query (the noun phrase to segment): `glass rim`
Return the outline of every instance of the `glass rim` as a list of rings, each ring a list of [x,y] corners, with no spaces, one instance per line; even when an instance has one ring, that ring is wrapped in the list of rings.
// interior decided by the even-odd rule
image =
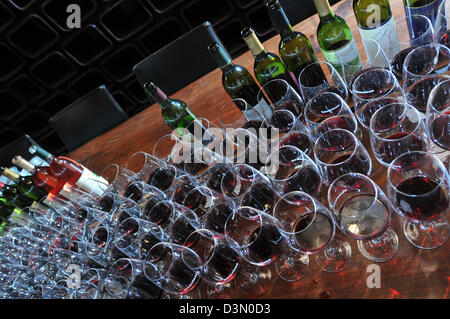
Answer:
[[[274,104],[276,104],[287,96],[288,96],[291,87],[288,82],[283,79],[273,79],[263,84],[265,85],[261,86],[258,92],[257,97],[258,102],[259,102],[265,98],[263,97],[268,97],[270,101]],[[285,90],[285,92],[281,98],[276,101],[271,101],[271,100],[267,95],[266,90],[269,85],[273,85],[275,83],[283,83]]]
[[[258,172],[251,166],[247,164],[243,163],[237,163],[228,168],[223,176],[222,175],[221,182],[221,189],[224,196],[231,200],[235,199],[239,199],[249,192],[250,189],[254,186],[255,182],[255,180],[257,177]],[[231,173],[233,176],[234,179],[238,173],[240,176],[240,172],[236,173],[236,169],[240,168],[241,167],[245,167],[245,169],[250,169],[252,172],[251,184],[247,187],[247,191],[244,193],[237,196],[230,196],[225,192],[223,192],[224,186],[223,188],[224,179],[226,174]]]
[[[450,55],[450,48],[444,45],[437,43],[431,43],[419,46],[412,49],[405,58],[404,63],[402,68],[403,76],[401,77],[405,78],[405,73],[406,73],[415,77],[423,79],[435,76],[437,77],[441,76],[442,77],[447,77],[450,79],[450,75],[434,74],[422,74],[414,73],[408,70],[407,65],[407,64],[413,55],[413,53],[417,54],[418,51],[427,48],[435,48],[439,50],[439,56],[441,51],[441,50],[446,51],[447,55]],[[450,61],[449,63],[446,67],[450,69]]]
[[[219,108],[218,113],[218,119],[220,124],[227,127],[230,127],[237,122],[242,119],[246,120],[244,113],[249,109],[247,101],[241,98],[236,98],[229,101],[228,101]],[[237,107],[236,106],[235,103],[236,101],[243,102],[243,105],[245,105],[245,110],[240,110],[238,111],[242,113],[241,114],[239,118],[230,123],[229,121],[225,122],[224,123],[224,118],[223,113],[224,113],[230,109],[228,105],[233,104],[233,108]]]
[[[314,144],[314,156],[317,161],[321,164],[325,166],[332,166],[330,167],[341,165],[345,163],[350,160],[354,156],[358,149],[361,145],[361,143],[358,139],[355,134],[345,129],[340,128],[336,128],[323,133],[319,136]],[[338,131],[343,132],[344,132],[351,135],[354,143],[354,147],[353,148],[352,153],[347,159],[342,162],[337,163],[333,163],[327,164],[329,163],[324,162],[317,156],[316,149],[318,146],[319,141],[326,135],[331,134]]]
[[[428,36],[431,32],[431,36],[434,37],[434,29],[433,24],[429,18],[427,16],[419,14],[414,14],[412,15],[407,15],[396,18],[394,21],[396,28],[390,31],[390,32],[386,34],[389,35],[393,32],[397,33],[398,31],[399,26],[401,26],[405,24],[408,29],[408,19],[412,19],[410,18],[422,20],[428,25],[426,32],[425,32],[417,38],[415,39],[411,39],[410,34],[409,36],[409,41],[399,41],[399,43],[406,43],[410,44],[412,40],[417,41],[425,36]]]
[[[194,267],[194,269],[200,268],[206,266],[212,259],[214,257],[215,251],[217,247],[217,240],[216,236],[213,231],[203,228],[199,228],[201,229],[197,229],[193,232],[187,237],[183,246],[188,248],[195,252],[199,257],[201,262],[201,263],[198,267]],[[212,241],[213,245],[212,246],[208,257],[204,263],[203,260],[197,252],[192,248],[191,247],[198,243],[198,239],[194,244],[187,246],[186,243],[191,236],[201,236],[207,238]],[[204,236],[204,234],[208,234],[208,237]],[[184,260],[184,255],[183,258]]]
[[[233,243],[238,245],[239,248],[242,249],[250,247],[259,237],[262,231],[261,227],[264,223],[263,218],[265,213],[258,209],[253,207],[247,206],[241,206],[236,208],[233,213],[229,215],[225,223],[224,228],[224,234],[227,241],[230,245]],[[231,233],[229,229],[231,223],[233,219],[237,220],[241,218],[247,221],[255,221],[258,227],[254,229],[258,229],[258,234],[254,240],[250,241],[245,241],[242,245],[229,235]],[[253,212],[256,215],[252,216],[246,216],[239,212],[246,210]],[[235,226],[232,231],[235,231],[239,228]]]
[[[406,197],[410,197],[415,198],[424,196],[428,195],[433,192],[437,189],[441,187],[444,183],[446,179],[449,179],[447,170],[440,160],[434,155],[427,152],[419,151],[412,151],[414,152],[405,153],[399,156],[391,162],[388,168],[387,176],[387,180],[389,184],[395,191],[395,192],[400,194]],[[413,154],[421,154],[432,159],[435,164],[437,164],[442,171],[442,175],[439,179],[439,183],[431,190],[425,193],[417,195],[405,193],[405,192],[398,190],[398,185],[395,187],[391,180],[391,175],[394,170],[399,171],[404,169],[402,168],[396,169],[394,164],[403,157],[410,156]],[[413,177],[422,176],[424,175],[416,175]]]
[[[383,96],[378,96],[374,98],[363,98],[356,94],[358,101],[367,101],[369,102],[378,99],[384,98],[393,92],[392,91],[397,87],[395,86],[400,86],[400,85],[396,77],[392,71],[382,68],[377,68],[373,69],[369,69],[356,77],[353,82],[352,89],[352,93],[354,92],[355,84],[364,76],[369,76],[366,74],[374,72],[381,72],[386,73],[388,74],[390,79],[392,79],[392,85],[387,92],[382,95]],[[364,106],[360,106],[359,108],[363,107]]]
[[[124,168],[137,174],[141,173],[147,163],[148,162],[152,162],[158,166],[160,166],[160,160],[159,160],[154,156],[143,151],[138,151],[140,152],[136,152],[129,157],[126,162],[124,166]],[[143,163],[141,169],[137,172],[136,172],[128,167],[131,161],[138,156],[143,156]]]
[[[283,146],[276,149],[272,152],[271,152],[266,161],[265,166],[266,168],[269,161],[271,161],[272,155],[276,156],[274,155],[277,153],[279,154],[280,150],[283,149],[292,149],[297,152],[300,153],[301,157],[301,167],[303,167],[308,161],[307,157],[305,159],[306,154],[297,147],[293,145],[283,145]],[[275,182],[279,183],[280,182],[284,182],[291,179],[296,176],[300,169],[293,175],[289,175],[289,177],[281,179],[277,179],[270,174],[267,176]],[[279,159],[279,155],[278,157],[278,162],[281,163]],[[296,168],[299,165],[295,165]]]
[[[370,132],[376,139],[383,141],[389,141],[391,142],[400,141],[409,137],[414,133],[420,129],[422,122],[420,115],[420,113],[416,108],[412,106],[407,103],[390,103],[392,104],[385,105],[380,108],[372,115],[369,126]],[[416,117],[418,120],[415,125],[413,130],[409,131],[407,135],[399,138],[391,139],[381,137],[377,134],[382,134],[384,131],[379,132],[374,130],[373,127],[375,124],[375,120],[377,115],[381,114],[381,110],[383,110],[386,108],[391,107],[394,105],[401,105],[405,108],[402,114],[400,124],[405,119],[406,113],[410,110],[415,113]],[[394,130],[398,128],[399,123],[395,123],[398,124],[390,130]]]
[[[427,106],[427,113],[431,112],[435,112],[440,114],[442,113],[446,113],[446,111],[450,110],[450,103],[446,104],[448,106],[447,107],[441,110],[437,110],[435,106],[431,103],[434,97],[444,85],[449,87],[450,90],[450,76],[448,79],[437,84],[431,91],[428,99]]]
[[[301,79],[303,74],[306,73],[306,70],[311,67],[314,66],[319,65],[321,68],[322,70],[322,65],[326,65],[328,68],[329,66],[330,76],[333,74],[337,75],[336,74],[340,77],[339,73],[337,71],[332,64],[327,61],[321,60],[320,60],[309,64],[303,69],[299,75],[298,80],[299,86],[305,88],[314,88],[318,86],[309,86],[303,85]],[[342,78],[341,79],[343,82]]]

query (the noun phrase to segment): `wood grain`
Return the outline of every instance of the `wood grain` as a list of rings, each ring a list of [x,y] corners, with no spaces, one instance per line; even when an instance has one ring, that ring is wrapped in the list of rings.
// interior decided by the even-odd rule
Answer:
[[[361,256],[354,240],[348,239],[352,247],[352,261],[350,266],[342,272],[334,274],[321,271],[311,257],[309,273],[306,277],[296,283],[288,283],[275,276],[262,297],[269,298],[449,298],[450,282],[450,253],[449,244],[436,250],[428,251],[416,249],[408,242],[403,234],[402,227],[403,220],[397,215],[393,217],[392,225],[399,237],[400,247],[396,257],[387,262],[379,264],[381,268],[381,288],[367,289],[366,281],[368,276],[367,266],[373,263]],[[170,131],[162,120],[159,106],[153,105],[127,121],[69,154],[69,156],[98,173],[107,165],[113,163],[123,165],[132,154],[139,151],[151,152],[156,141]],[[226,94],[221,83],[221,71],[216,69],[178,92],[171,97],[185,101],[198,116],[206,118],[218,124],[217,114],[220,107],[231,99]],[[352,30],[363,60],[366,58],[353,13],[351,0],[345,0],[334,6],[335,13],[346,19]],[[320,60],[324,59],[317,42],[315,34],[319,19],[316,15],[296,25],[294,29],[305,33],[311,40]],[[374,167],[371,177],[384,189],[386,184],[386,169],[378,164],[372,156]],[[248,52],[234,60],[238,64],[253,70],[253,56]],[[402,0],[390,0],[395,18],[404,15]],[[263,43],[268,51],[278,53],[279,35]],[[366,132],[362,140],[371,153]],[[236,291],[231,296],[238,297],[248,297]],[[318,198],[326,204],[326,199],[323,192]],[[232,112],[238,112],[237,108]]]

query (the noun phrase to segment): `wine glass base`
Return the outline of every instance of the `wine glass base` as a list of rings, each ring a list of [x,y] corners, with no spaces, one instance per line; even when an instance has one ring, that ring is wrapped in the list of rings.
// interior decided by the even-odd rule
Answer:
[[[259,267],[251,264],[246,264],[248,265],[244,265],[238,278],[233,279],[239,283],[237,288],[245,295],[250,298],[255,298],[263,296],[266,292],[272,280],[273,276],[271,269],[267,266],[263,267]]]
[[[357,240],[357,246],[362,255],[367,259],[371,261],[380,263],[389,260],[395,256],[398,250],[399,245],[399,241],[397,233],[393,229],[389,228],[378,238],[375,240]]]
[[[293,282],[297,281],[305,277],[309,269],[309,255],[289,249],[284,249],[283,254],[280,258],[275,261],[275,268],[280,278],[286,281]]]
[[[423,224],[414,223],[410,221],[405,221],[403,225],[403,231],[408,241],[414,246],[421,249],[435,249],[443,246],[447,241],[449,237],[450,233],[450,226],[446,218],[444,217],[429,223],[430,227],[426,228],[422,227]]]
[[[334,240],[325,250],[315,255],[315,260],[318,265],[323,271],[335,273],[343,270],[349,265],[351,258],[351,247],[349,243],[345,241]]]

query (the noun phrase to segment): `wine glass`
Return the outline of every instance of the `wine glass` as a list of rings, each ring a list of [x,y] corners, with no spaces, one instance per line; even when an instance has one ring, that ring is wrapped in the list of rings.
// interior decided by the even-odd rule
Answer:
[[[304,103],[300,96],[285,80],[281,79],[275,79],[268,82],[259,90],[257,97],[261,104],[267,97],[271,107],[274,111],[281,110],[287,110],[293,113],[295,117],[299,118],[302,116],[303,112]],[[264,118],[268,118],[271,114],[268,112],[264,114]]]
[[[322,134],[332,129],[339,128],[348,130],[356,135],[360,135],[358,129],[358,125],[357,120],[353,113],[346,102],[341,97],[335,93],[329,92],[325,92],[317,95],[308,102],[305,108],[305,121],[307,125],[316,139]]]
[[[157,195],[163,196],[165,194],[161,190],[142,181],[135,181],[128,184],[123,190],[122,196],[125,198],[130,199],[139,204],[143,202],[148,198],[152,196]]]
[[[428,147],[428,138],[426,132],[425,125],[418,110],[410,105],[402,103],[398,103],[385,106],[375,112],[370,122],[370,137],[373,154],[380,164],[388,168],[393,160],[402,154],[413,151],[427,151]]]
[[[440,158],[443,156],[448,156],[450,149],[450,79],[437,85],[431,92],[428,102],[426,118],[427,131],[432,141],[431,152]]]
[[[314,162],[309,157],[294,146],[284,146],[271,153],[266,163],[266,175],[271,179],[274,186],[279,195],[282,196],[293,191],[303,191],[311,195],[319,193],[322,185],[322,179],[318,168]]]
[[[279,229],[283,234],[289,246],[295,251],[299,251],[309,255],[315,254],[315,260],[321,269],[328,272],[338,272],[343,270],[349,263],[351,256],[351,248],[348,243],[335,238],[335,217],[328,209],[311,196],[303,192],[296,191],[285,194],[277,203],[274,210],[274,216],[277,220]],[[292,274],[300,277],[305,270],[303,266],[299,270],[301,274],[296,274],[296,270],[297,264],[293,264]]]
[[[132,181],[135,181],[139,179],[138,175],[131,171],[127,169],[123,168],[116,164],[112,164],[105,167],[102,171],[100,175],[104,177],[109,183],[108,188],[104,191],[109,192],[107,191],[113,192],[120,193],[126,185]]]
[[[432,249],[440,247],[448,240],[450,229],[449,225],[445,216],[449,209],[449,187],[450,179],[448,171],[437,157],[429,153],[417,151],[403,154],[396,158],[391,164],[388,170],[387,181],[387,194],[391,204],[397,213],[405,219],[403,226],[403,230],[406,237],[411,244],[418,248],[425,249]]]
[[[239,205],[253,207],[262,211],[270,211],[275,203],[277,194],[268,177],[264,175],[250,166],[245,164],[236,164],[228,169],[226,173],[223,176],[221,183],[222,192],[224,196],[234,201]]]
[[[350,173],[341,176],[332,183],[328,191],[328,200],[329,206],[336,216],[337,223],[341,230],[348,236],[357,240],[357,246],[362,255],[369,260],[376,262],[384,262],[394,257],[398,249],[398,237],[395,231],[390,227],[392,210],[387,197],[376,183],[366,176],[358,173]]]
[[[261,114],[260,111],[253,109],[249,110],[249,105],[244,99],[238,98],[224,104],[218,111],[218,120],[220,127],[224,130],[234,128],[251,128],[249,127],[259,128],[261,121],[265,118],[266,114]],[[271,111],[269,106],[267,105],[268,110],[267,115],[270,115]],[[240,111],[236,111],[235,107],[238,104]]]
[[[315,160],[318,167],[325,182],[329,185],[338,177],[347,173],[353,172],[370,175],[372,171],[372,164],[370,156],[365,148],[353,133],[343,129],[333,129],[321,135],[317,140],[314,147]]]
[[[200,276],[206,283],[214,285],[224,285],[235,279],[241,264],[239,255],[237,251],[236,244],[222,234],[216,233],[210,230],[204,229],[199,229],[190,234],[183,245],[189,248],[199,256],[201,262],[198,265],[198,260],[194,260],[195,264],[191,264],[192,258],[184,258],[188,267],[195,271],[199,270],[200,265]]]
[[[165,163],[173,165],[177,168],[184,170],[184,160],[188,158],[191,153],[191,144],[179,139],[178,135],[172,134],[167,134],[160,138],[154,145],[152,155],[161,161]]]
[[[200,218],[212,208],[215,204],[218,199],[222,197],[221,195],[215,192],[208,187],[204,186],[205,185],[200,185],[188,193],[183,202],[183,206],[184,206],[192,210]]]
[[[450,20],[449,22],[450,13],[449,2],[443,0],[439,7],[438,12],[434,26],[435,34],[435,42],[449,47],[449,26]]]
[[[185,295],[196,288],[201,279],[200,274],[202,262],[199,256],[191,249],[187,247],[171,243],[162,242],[153,246],[150,250],[145,260],[143,271],[146,278],[154,283],[167,293],[177,295]]]
[[[365,72],[372,69],[378,69],[376,68],[386,69],[391,71],[391,66],[390,61],[386,53],[381,46],[375,39],[370,39],[364,42],[365,50],[367,53],[367,62],[362,64],[348,64],[344,62],[343,63],[344,76],[348,87],[350,92],[352,92],[354,80],[360,75]]]
[[[391,71],[384,69],[370,69],[360,75],[355,79],[352,92],[354,105],[355,113],[361,125],[367,129],[369,129],[371,117],[378,109],[385,105],[404,101],[404,97],[402,89],[396,77]]]
[[[337,71],[330,63],[323,61],[319,61],[310,64],[304,68],[300,74],[298,79],[303,99],[307,103],[312,98],[318,94],[325,92],[333,92],[338,94],[346,101],[348,97],[348,89],[345,82]],[[322,72],[318,72],[319,68]]]
[[[386,38],[391,38],[395,37],[399,41],[385,41],[385,50],[390,53],[389,56],[391,60],[392,72],[394,73],[398,80],[402,80],[403,76],[403,67],[406,56],[416,47],[427,44],[433,43],[434,35],[433,27],[431,21],[423,15],[412,15],[401,17],[395,20],[395,28],[389,29],[387,31]]]
[[[425,114],[427,108],[428,98],[433,88],[440,83],[450,78],[450,48],[439,44],[431,44],[418,47],[414,49],[406,56],[403,68],[403,88],[405,92],[406,99],[408,103],[415,107],[421,112]]]

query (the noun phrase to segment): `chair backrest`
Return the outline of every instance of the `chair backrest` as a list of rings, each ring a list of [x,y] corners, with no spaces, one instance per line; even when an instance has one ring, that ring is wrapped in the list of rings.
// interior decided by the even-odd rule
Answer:
[[[188,85],[202,76],[215,69],[217,65],[210,55],[207,48],[212,42],[216,42],[222,45],[210,22],[206,22],[188,32],[153,54],[149,56],[134,66],[133,71],[142,87],[145,81],[154,81],[165,93],[169,95]]]
[[[110,93],[105,86],[100,86],[82,97],[53,116],[49,121],[62,141],[63,141],[69,152],[98,136],[124,121],[129,117],[126,114]]]
[[[28,152],[28,148],[33,144],[30,137],[22,136],[5,146],[0,149],[0,166],[7,167],[13,166],[11,161],[14,156],[19,155],[26,159],[26,160],[30,160],[34,155]]]

